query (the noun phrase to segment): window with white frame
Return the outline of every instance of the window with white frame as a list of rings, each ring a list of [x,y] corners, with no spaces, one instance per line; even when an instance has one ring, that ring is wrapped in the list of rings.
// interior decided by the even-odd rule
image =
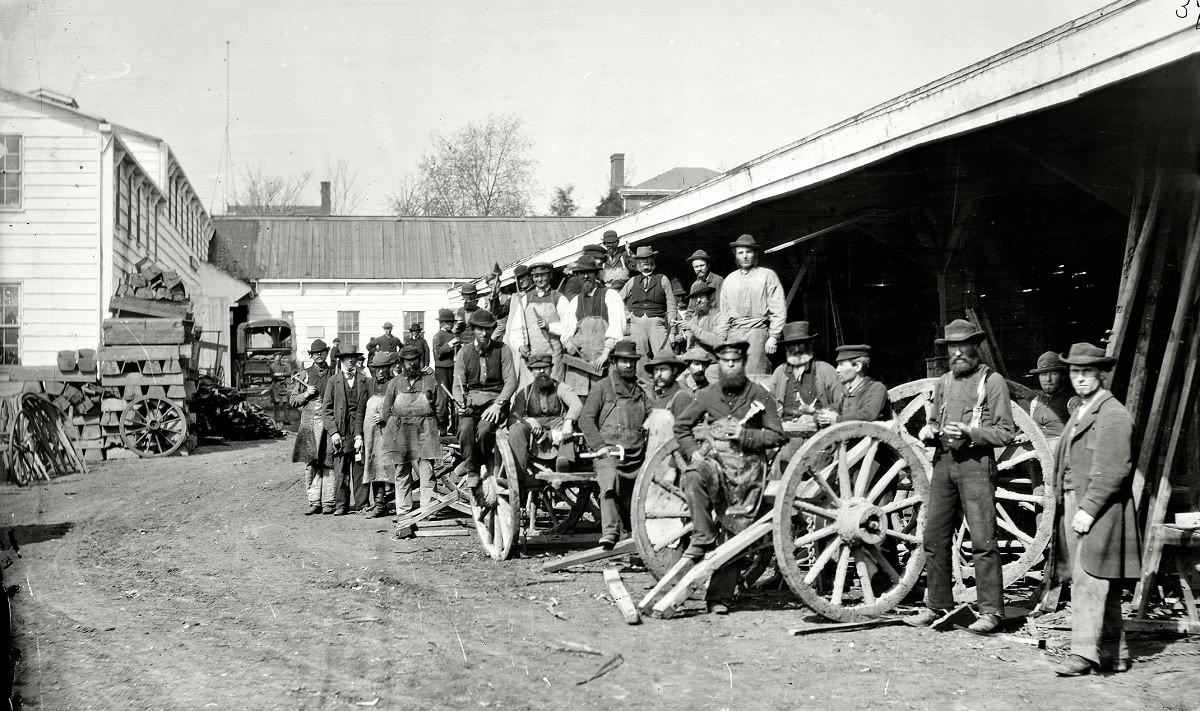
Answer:
[[[0,283],[0,365],[19,365],[20,305],[20,285],[16,283]]]
[[[337,328],[339,341],[339,351],[359,351],[359,311],[337,311]]]
[[[21,207],[22,191],[22,135],[0,135],[0,208],[17,208]]]

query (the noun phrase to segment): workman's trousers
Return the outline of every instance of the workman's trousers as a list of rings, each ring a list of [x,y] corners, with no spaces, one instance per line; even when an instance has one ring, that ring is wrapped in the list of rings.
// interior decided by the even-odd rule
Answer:
[[[630,511],[635,478],[624,476],[617,465],[617,460],[613,458],[594,459],[594,467],[599,491],[602,537],[611,536],[620,539],[623,530],[626,534],[632,532]],[[637,466],[632,462],[624,462],[628,466]]]
[[[484,420],[479,415],[471,414],[462,414],[459,419],[459,441],[464,462],[464,470],[468,478],[468,487],[477,485],[480,468],[487,461],[487,455],[494,451],[495,443],[495,434],[498,424]]]
[[[397,513],[412,509],[415,503],[413,495],[415,486],[419,486],[418,493],[419,505],[423,507],[433,502],[433,460],[427,459],[419,459],[395,465],[395,502]]]
[[[434,368],[434,374],[436,382],[440,386],[435,394],[435,413],[439,428],[443,431],[448,431],[450,427],[450,417],[449,413],[450,399],[446,391],[451,389],[453,368]]]
[[[341,455],[336,455],[333,459],[334,465],[331,469],[330,475],[333,479],[335,487],[334,507],[343,511],[357,510],[365,506],[368,502],[368,489],[362,482],[362,466],[355,462],[351,453]]]
[[[954,606],[952,577],[954,561],[952,547],[959,522],[965,517],[970,533],[979,612],[1003,615],[1002,565],[996,539],[995,467],[990,458],[955,461],[951,453],[943,453],[935,458],[930,486],[923,545],[926,557],[927,587],[926,606],[935,610],[949,610]]]
[[[772,373],[772,367],[766,351],[766,342],[769,335],[768,329],[764,326],[752,328],[731,328],[726,341],[745,341],[749,343],[745,371],[747,375],[766,375]]]
[[[715,507],[725,505],[720,492],[720,474],[709,466],[684,469],[682,485],[691,516],[692,524],[691,547],[711,548],[717,545],[719,530],[714,517],[719,514]],[[732,598],[736,587],[737,577],[736,560],[715,571],[711,577],[706,594],[706,600],[726,602]]]
[[[1063,495],[1062,527],[1058,534],[1065,536],[1071,564],[1071,603],[1072,625],[1071,652],[1087,659],[1096,664],[1111,664],[1128,661],[1130,656],[1123,627],[1121,604],[1121,580],[1095,577],[1084,569],[1078,551],[1081,542],[1088,534],[1078,535],[1070,525],[1078,509],[1076,492],[1068,489]]]
[[[305,469],[305,482],[307,499],[310,506],[322,506],[333,507],[335,503],[335,480],[330,470],[313,461]]]
[[[648,359],[669,354],[667,321],[665,317],[639,316],[630,316],[630,338],[636,343],[639,355],[637,371],[640,376],[644,371],[643,366]]]

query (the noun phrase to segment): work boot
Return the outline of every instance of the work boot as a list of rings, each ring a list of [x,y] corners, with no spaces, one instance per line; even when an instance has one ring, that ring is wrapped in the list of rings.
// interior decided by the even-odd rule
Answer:
[[[387,505],[383,500],[379,500],[373,510],[372,515],[375,518],[380,518],[388,516],[388,509]]]
[[[321,512],[324,515],[331,515],[335,513],[335,507],[331,505],[329,506],[324,506]]]
[[[727,615],[729,612],[729,607],[725,602],[718,600],[714,600],[707,603],[707,610],[709,614],[720,615]]]
[[[700,544],[692,542],[688,547],[683,554],[683,557],[689,558],[695,561],[699,561],[705,557],[707,553],[715,548],[715,543],[709,544]]]
[[[304,515],[309,516],[323,513],[322,512],[322,506],[318,504],[314,504],[306,511]]]
[[[1110,660],[1106,660],[1102,659],[1100,665],[1100,670],[1105,672],[1114,673],[1119,673],[1127,671],[1131,668],[1132,660],[1128,659]]]
[[[920,612],[904,619],[905,624],[914,627],[927,627],[933,624],[945,615],[947,611],[925,608]]]
[[[977,634],[984,635],[988,635],[997,631],[1003,619],[1000,615],[992,613],[984,613],[979,615],[978,619],[967,627],[967,631]]]
[[[1091,661],[1079,655],[1073,654],[1057,665],[1054,670],[1056,675],[1064,677],[1069,677],[1085,675],[1093,672],[1095,667]]]
[[[615,534],[604,534],[599,540],[599,546],[606,550],[610,550],[615,546],[618,541],[618,536]]]

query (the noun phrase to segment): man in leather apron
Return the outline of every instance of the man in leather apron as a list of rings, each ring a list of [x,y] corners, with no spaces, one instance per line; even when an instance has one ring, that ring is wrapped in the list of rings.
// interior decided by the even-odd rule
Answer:
[[[622,529],[627,535],[631,530],[630,509],[634,480],[643,463],[646,452],[646,434],[643,425],[651,410],[649,397],[640,384],[635,367],[640,356],[634,341],[622,340],[613,348],[609,375],[597,383],[585,402],[579,424],[589,446],[597,456],[593,461],[600,494],[602,534],[598,544],[609,549],[621,538]]]
[[[574,445],[572,434],[583,410],[583,402],[568,386],[552,377],[553,359],[550,353],[535,353],[527,358],[527,367],[533,375],[533,381],[516,392],[509,416],[508,440],[523,479],[529,475],[529,459],[531,455],[541,459],[564,459],[564,469],[572,464]]]
[[[328,361],[329,348],[323,340],[317,339],[312,342],[308,353],[313,363],[300,374],[290,400],[292,406],[301,409],[301,418],[294,445],[292,463],[305,463],[305,488],[309,507],[304,515],[321,514],[323,502],[333,507],[334,493],[331,485],[328,492],[322,492],[322,473],[327,443],[324,431],[322,415],[322,399],[330,372]],[[327,494],[327,502],[323,497],[323,493]]]
[[[398,360],[397,353],[380,349],[372,356],[369,364],[373,377],[370,383],[370,393],[364,413],[363,485],[370,488],[374,514],[378,516],[386,515],[392,468],[387,464],[385,454],[385,439],[381,417],[381,410],[386,390],[393,377],[394,367]]]
[[[436,379],[421,367],[421,354],[418,348],[410,345],[403,348],[400,355],[400,373],[388,384],[380,409],[380,424],[383,429],[385,459],[394,474],[396,513],[402,515],[414,507],[413,487],[415,482],[419,487],[419,505],[424,506],[432,502],[433,494],[432,478],[434,461],[442,456],[436,413]],[[377,508],[374,515],[378,517],[387,515],[386,508]]]
[[[589,393],[593,384],[601,380],[612,348],[623,337],[625,321],[625,309],[618,292],[604,286],[598,282],[598,267],[591,259],[581,258],[574,266],[575,275],[581,278],[581,292],[568,301],[562,322],[565,371],[563,380],[582,398]]]

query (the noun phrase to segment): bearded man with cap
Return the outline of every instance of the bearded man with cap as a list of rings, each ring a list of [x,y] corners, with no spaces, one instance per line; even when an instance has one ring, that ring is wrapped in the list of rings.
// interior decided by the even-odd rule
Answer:
[[[681,329],[687,335],[687,348],[699,347],[711,352],[720,342],[717,333],[718,311],[713,308],[715,291],[711,285],[698,281],[692,284],[688,297],[688,316]]]
[[[467,330],[469,317],[479,308],[479,293],[474,283],[467,283],[460,288],[460,292],[463,299],[463,306],[459,308],[455,311],[455,318],[454,333],[461,334]]]
[[[745,340],[750,344],[746,369],[747,374],[767,374],[770,370],[769,356],[776,352],[786,318],[786,305],[785,292],[774,270],[759,266],[762,248],[750,234],[744,234],[730,244],[738,268],[726,277],[723,283],[716,329],[718,339],[724,341]]]
[[[624,336],[625,314],[624,305],[618,293],[600,284],[598,278],[599,267],[589,260],[582,259],[574,265],[575,276],[581,277],[581,292],[568,300],[562,322],[562,342],[566,354],[564,380],[582,398],[589,393],[592,385],[602,379],[612,348]]]
[[[717,348],[719,382],[701,390],[675,422],[674,433],[681,457],[688,462],[682,485],[687,499],[693,526],[690,544],[684,555],[695,560],[701,559],[717,545],[718,525],[731,534],[744,530],[758,514],[762,503],[768,471],[767,451],[784,443],[785,438],[776,403],[768,391],[747,377],[746,364],[749,345],[745,340],[720,344]],[[736,568],[727,565],[713,573],[706,596],[709,612],[725,615],[736,584]]]
[[[453,379],[454,360],[461,340],[454,332],[456,317],[451,309],[439,309],[439,331],[433,336],[432,350],[435,380],[438,386],[436,390],[436,407],[437,421],[442,432],[448,431],[450,425],[449,410],[449,402]]]
[[[1012,444],[1016,431],[1010,408],[1010,393],[1004,378],[982,363],[977,346],[987,335],[966,319],[958,319],[945,326],[945,337],[935,341],[947,349],[950,370],[935,382],[928,424],[921,429],[919,438],[935,448],[923,544],[926,557],[926,608],[908,621],[913,627],[932,624],[954,606],[952,576],[954,536],[964,516],[971,533],[972,555],[980,617],[968,627],[973,632],[987,634],[995,631],[1003,618],[1002,564],[996,539],[995,487],[997,472],[994,449]]]
[[[588,445],[596,455],[594,464],[600,499],[602,534],[598,544],[609,549],[619,541],[623,530],[627,535],[631,530],[630,507],[635,478],[644,461],[646,450],[646,434],[643,424],[650,412],[650,399],[638,380],[637,365],[641,355],[632,340],[620,340],[613,348],[608,376],[598,382],[586,399],[579,423]]]
[[[710,384],[707,370],[713,368],[714,379],[717,371],[713,367],[716,361],[710,352],[696,345],[682,354],[679,358],[687,364],[687,370],[679,380],[682,386],[694,394]]]
[[[1078,405],[1079,399],[1068,384],[1068,367],[1054,351],[1047,351],[1038,358],[1036,367],[1028,372],[1028,376],[1037,376],[1042,391],[1030,402],[1029,415],[1048,438],[1058,438],[1063,432],[1064,424]]]
[[[671,324],[679,320],[678,309],[669,278],[657,270],[655,258],[658,253],[650,247],[642,246],[637,249],[632,259],[638,272],[626,282],[620,292],[625,307],[631,340],[636,344],[643,359],[668,354],[671,336]]]
[[[579,294],[582,287],[582,278],[575,273],[575,264],[564,266],[563,271],[567,276],[557,289],[565,298],[570,299]],[[588,262],[596,264],[598,268],[603,264],[607,252],[602,245],[589,244],[584,246],[580,256],[576,263],[583,262]]]
[[[600,277],[605,286],[615,290],[620,291],[637,270],[626,248],[622,245],[616,232],[612,230],[608,230],[603,233],[602,241],[605,251],[602,260]]]
[[[1117,360],[1090,343],[1077,343],[1060,359],[1069,366],[1070,381],[1081,402],[1066,424],[1056,454],[1055,475],[1059,499],[1055,568],[1059,578],[1071,582],[1072,624],[1071,656],[1054,669],[1059,676],[1079,676],[1100,669],[1108,671],[1126,671],[1131,663],[1122,622],[1121,597],[1124,579],[1139,579],[1141,543],[1132,489],[1133,467],[1132,452],[1133,418],[1126,408],[1106,388],[1106,379]]]
[[[871,361],[871,346],[863,344],[838,346],[836,350],[836,371],[844,390],[838,411],[830,413],[831,424],[841,421],[881,421],[892,419],[887,386],[867,375]]]
[[[528,368],[533,375],[533,381],[519,390],[514,397],[509,417],[508,440],[521,475],[528,475],[530,451],[540,458],[546,458],[557,449],[559,458],[567,458],[559,447],[570,445],[575,423],[580,419],[584,402],[566,385],[552,376],[553,358],[550,353],[534,353],[526,359]]]
[[[327,443],[323,423],[323,407],[322,398],[330,372],[327,358],[329,349],[323,340],[317,339],[312,342],[308,353],[313,362],[300,375],[289,402],[292,406],[301,409],[301,417],[293,450],[292,463],[305,463],[305,488],[309,507],[305,515],[319,514],[322,510],[322,479]],[[330,485],[328,492],[328,505],[332,507],[334,490]]]
[[[696,278],[694,283],[700,283],[713,288],[713,293],[711,299],[711,306],[715,311],[719,305],[720,296],[724,281],[724,278],[712,272],[711,257],[703,250],[696,250],[688,259],[689,263],[693,270]]]
[[[781,463],[786,464],[805,441],[819,429],[834,424],[837,420],[845,390],[835,368],[828,363],[817,359],[813,351],[813,342],[817,334],[810,333],[808,321],[786,323],[779,338],[785,352],[785,363],[776,368],[771,376],[770,391],[781,408],[781,418],[791,439],[780,454]]]
[[[549,285],[553,267],[548,263],[535,263],[528,268],[533,282],[531,289],[516,296],[510,313],[507,343],[526,359],[533,354],[551,354],[552,360],[551,378],[562,381],[562,324],[567,308],[567,300]],[[525,385],[532,381],[532,373],[525,366],[520,373],[520,385]]]
[[[384,430],[384,455],[395,481],[395,504],[398,515],[408,511],[416,505],[424,506],[433,502],[433,461],[441,457],[441,446],[435,408],[437,383],[420,364],[420,354],[417,348],[407,344],[400,353],[400,371],[388,384],[380,407],[379,424]],[[377,507],[373,515],[380,517],[387,515],[387,507]],[[415,503],[413,494],[414,484],[419,486],[419,498]]]
[[[369,382],[370,394],[364,411],[363,438],[364,442],[362,468],[362,484],[369,488],[376,515],[387,510],[387,489],[390,482],[392,469],[386,461],[386,440],[381,416],[386,390],[393,377],[394,367],[400,358],[395,352],[378,350],[371,358],[369,365],[373,377]]]
[[[405,341],[404,346],[411,345],[419,349],[420,355],[421,368],[424,369],[430,366],[430,348],[429,344],[423,336],[423,326],[418,320],[410,324],[408,329],[409,335]]]
[[[367,344],[367,357],[373,356],[375,352],[380,351],[397,353],[402,345],[401,340],[392,334],[393,329],[393,325],[390,321],[383,324],[383,334],[377,336],[370,339]]]
[[[329,377],[323,400],[323,423],[329,438],[325,463],[328,473],[322,476],[331,477],[335,494],[332,506],[323,505],[323,514],[345,515],[366,505],[366,493],[361,484],[362,471],[359,463],[364,445],[364,415],[367,402],[370,396],[368,380],[358,367],[358,359],[362,354],[357,351],[341,351],[337,359],[337,371]]]
[[[480,484],[479,474],[486,455],[494,450],[495,431],[505,419],[506,409],[517,388],[517,376],[511,348],[493,338],[497,322],[487,309],[480,309],[471,315],[470,322],[473,338],[462,346],[455,360],[453,393],[461,413],[459,419],[459,438],[468,487],[474,488]]]

